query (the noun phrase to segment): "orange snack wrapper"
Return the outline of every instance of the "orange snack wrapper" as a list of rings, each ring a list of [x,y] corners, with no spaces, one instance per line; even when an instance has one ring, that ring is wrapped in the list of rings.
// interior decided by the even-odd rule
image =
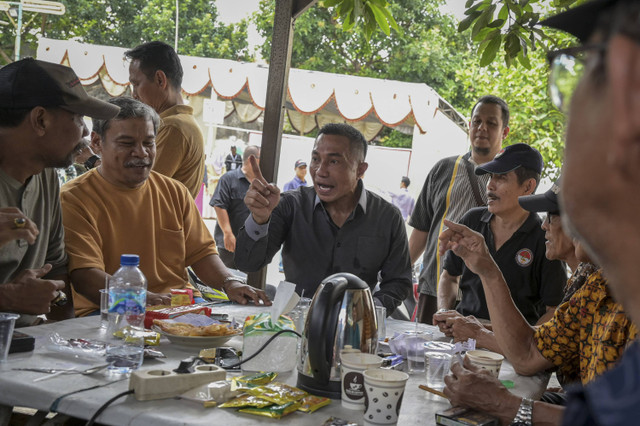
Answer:
[[[172,319],[188,313],[200,314],[210,316],[211,312],[211,308],[196,305],[176,306],[156,305],[158,306],[147,306],[144,323],[145,328],[151,328],[154,319],[164,320],[165,319]]]

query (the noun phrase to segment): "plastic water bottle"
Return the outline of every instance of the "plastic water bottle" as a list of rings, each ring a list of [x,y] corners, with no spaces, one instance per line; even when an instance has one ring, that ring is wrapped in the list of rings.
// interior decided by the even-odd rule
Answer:
[[[110,370],[119,373],[128,373],[138,368],[142,364],[144,344],[144,339],[135,333],[136,330],[142,330],[145,313],[147,285],[147,280],[139,268],[139,255],[123,254],[121,258],[121,266],[109,281],[109,318],[107,350],[107,361],[112,363]],[[123,333],[125,338],[119,338],[113,335],[119,332]]]

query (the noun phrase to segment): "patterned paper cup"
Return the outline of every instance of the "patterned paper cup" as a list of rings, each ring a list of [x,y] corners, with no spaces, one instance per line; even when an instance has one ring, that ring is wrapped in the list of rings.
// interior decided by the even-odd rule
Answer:
[[[382,369],[372,369],[364,371],[365,403],[365,410],[363,418],[365,425],[393,425],[397,424],[406,383],[409,378],[408,374],[399,371]]]
[[[490,372],[494,377],[498,378],[501,366],[504,359],[504,356],[500,354],[488,351],[482,350],[475,350],[466,352],[466,357],[470,360],[472,364],[477,366]]]

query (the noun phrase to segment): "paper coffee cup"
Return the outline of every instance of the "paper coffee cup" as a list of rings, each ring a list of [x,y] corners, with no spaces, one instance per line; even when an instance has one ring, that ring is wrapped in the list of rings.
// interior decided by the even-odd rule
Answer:
[[[365,408],[363,419],[365,425],[393,425],[397,424],[407,380],[409,379],[409,375],[400,371],[383,369],[374,369],[363,372],[365,388]]]
[[[365,370],[379,368],[382,363],[382,358],[373,354],[357,352],[343,353],[341,355],[341,396],[342,406],[349,409],[364,410],[364,380],[363,373]]]
[[[493,352],[482,350],[475,350],[466,352],[466,356],[472,364],[477,366],[490,372],[494,377],[498,378],[501,366],[504,359],[503,355]]]

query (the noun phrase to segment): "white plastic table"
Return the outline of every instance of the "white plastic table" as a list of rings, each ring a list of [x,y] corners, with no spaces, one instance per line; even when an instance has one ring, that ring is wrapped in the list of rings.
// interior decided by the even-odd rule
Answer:
[[[18,367],[69,367],[86,368],[87,363],[68,356],[49,351],[44,346],[50,333],[55,332],[66,338],[104,339],[104,330],[100,329],[100,317],[96,316],[68,320],[56,323],[27,328],[21,330],[36,337],[36,347],[33,352],[12,354],[0,369],[0,404],[6,417],[12,406],[24,406],[47,412],[56,398],[73,391],[101,385],[107,385],[67,396],[58,403],[57,412],[74,417],[89,419],[101,405],[114,396],[128,389],[128,380],[113,382],[113,378],[101,373],[92,376],[64,375],[34,383],[34,379],[41,377],[42,373],[11,370]],[[208,425],[214,424],[233,425],[254,425],[258,423],[272,423],[282,425],[321,425],[331,416],[337,417],[362,424],[362,413],[343,408],[338,400],[333,400],[331,404],[311,414],[296,412],[278,420],[238,412],[234,409],[204,408],[198,403],[174,398],[141,402],[131,394],[117,401],[107,408],[98,419],[99,423],[113,425]],[[447,400],[419,389],[418,385],[427,382],[423,376],[413,375],[408,381],[399,418],[399,424],[435,424],[435,412],[450,407]],[[513,381],[515,385],[512,392],[521,396],[539,397],[546,387],[548,375],[525,377],[517,375],[509,363],[504,361],[499,378]],[[145,362],[141,369],[175,369],[181,359],[198,354],[198,349],[173,345],[164,338],[158,348],[166,355],[167,359]],[[258,313],[267,309],[262,307],[234,305],[220,305],[213,308],[214,313],[226,313],[242,322],[247,315]],[[412,329],[416,326],[409,322],[387,319],[387,335]],[[296,386],[297,371],[280,373],[276,380]],[[234,337],[227,345],[241,347],[241,337]],[[435,327],[431,327],[436,338],[445,338]]]

